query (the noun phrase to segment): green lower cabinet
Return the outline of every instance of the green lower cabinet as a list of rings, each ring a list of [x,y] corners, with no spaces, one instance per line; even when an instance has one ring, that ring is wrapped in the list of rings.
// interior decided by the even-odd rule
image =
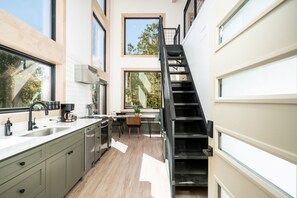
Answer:
[[[56,198],[63,197],[66,192],[67,188],[66,178],[67,176],[67,156],[65,152],[66,151],[63,151],[46,160],[46,197],[49,198]]]
[[[28,198],[43,197],[45,196],[40,196],[42,192],[45,188],[45,164],[44,162],[37,165],[8,181],[0,186],[0,197],[3,198]]]
[[[63,198],[66,194],[73,186],[83,175],[84,171],[84,146],[83,139],[70,147],[53,156],[46,161],[46,198]]]
[[[71,189],[83,175],[84,173],[84,145],[83,141],[79,141],[81,142],[76,143],[73,147],[68,150],[67,155],[67,191]]]

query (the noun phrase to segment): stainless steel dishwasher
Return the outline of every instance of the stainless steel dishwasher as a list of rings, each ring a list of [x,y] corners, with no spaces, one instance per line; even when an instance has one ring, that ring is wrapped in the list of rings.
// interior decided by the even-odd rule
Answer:
[[[87,173],[92,167],[94,165],[95,157],[94,150],[95,152],[95,125],[92,125],[85,128],[85,173]]]

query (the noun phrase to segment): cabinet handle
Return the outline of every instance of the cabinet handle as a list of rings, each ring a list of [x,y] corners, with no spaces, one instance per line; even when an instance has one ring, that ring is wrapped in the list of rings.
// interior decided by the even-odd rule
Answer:
[[[97,139],[100,139],[100,137],[97,137]]]
[[[25,191],[25,189],[20,189],[19,191],[20,193],[24,193]]]
[[[23,160],[23,162],[20,162],[19,165],[24,166],[26,164]]]
[[[73,153],[73,151],[69,151],[67,154],[69,155]]]

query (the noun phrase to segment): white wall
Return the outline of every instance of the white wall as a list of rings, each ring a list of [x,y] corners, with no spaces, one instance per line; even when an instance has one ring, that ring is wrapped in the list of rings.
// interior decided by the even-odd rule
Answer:
[[[91,103],[91,92],[90,85],[74,82],[74,64],[91,64],[91,27],[92,7],[91,0],[67,0],[66,9],[66,72],[65,77],[66,81],[65,96],[65,103],[75,103],[75,112],[79,115],[86,115],[86,104]],[[57,88],[60,86],[58,84]]]
[[[121,26],[122,20],[122,13],[165,13],[165,27],[176,27],[183,22],[183,9],[185,5],[186,0],[178,0],[175,4],[170,0],[153,0],[149,1],[143,0],[111,0],[111,14],[110,21],[111,25],[110,28],[111,34],[110,63],[111,67],[110,84],[110,108],[111,112],[114,111],[121,111],[121,94],[122,82],[123,80],[121,74],[123,68],[160,68],[158,57],[148,58],[140,58],[122,57],[121,52],[121,35],[123,30],[121,30],[122,24]]]
[[[209,94],[212,90],[209,89],[209,81],[210,77],[209,74],[210,70],[209,59],[209,48],[210,30],[209,26],[210,22],[210,12],[213,1],[207,0],[203,5],[195,20],[187,34],[182,44],[186,54],[187,59],[191,72],[197,91],[202,107],[206,120],[210,119],[209,116]]]

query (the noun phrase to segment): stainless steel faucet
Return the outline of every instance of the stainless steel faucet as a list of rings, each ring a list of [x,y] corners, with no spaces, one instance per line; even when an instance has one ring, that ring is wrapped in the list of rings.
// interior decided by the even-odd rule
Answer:
[[[48,107],[43,102],[37,101],[38,102],[33,102],[35,103],[31,104],[29,111],[29,117],[28,126],[28,130],[32,130],[33,123],[32,120],[32,115],[33,107],[37,104],[39,104],[43,106],[45,111],[45,115],[48,115]]]

